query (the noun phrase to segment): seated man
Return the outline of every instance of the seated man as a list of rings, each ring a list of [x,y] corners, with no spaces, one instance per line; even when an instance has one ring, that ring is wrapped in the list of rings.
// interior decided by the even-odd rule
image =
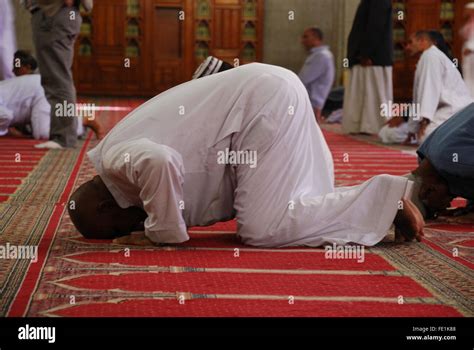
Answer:
[[[437,205],[426,208],[424,199],[428,199],[432,196],[432,192],[438,193],[442,191],[449,194],[449,198],[462,197],[472,202],[474,198],[474,113],[474,102],[456,114],[430,134],[426,140],[417,151],[420,159],[420,165],[409,178],[415,181],[414,192],[422,199],[420,204],[415,198],[414,202],[426,217],[436,217],[438,212],[442,212],[449,206],[450,201],[438,201]]]
[[[434,45],[434,36],[427,31],[421,31],[411,36],[407,50],[413,56],[422,53],[416,69],[413,92],[414,96],[413,101],[417,107],[417,115],[410,115],[407,124],[399,117],[394,117],[379,131],[379,136],[384,143],[400,143],[411,144],[416,143],[421,144],[427,136],[450,117],[463,108],[473,102],[469,92],[459,72],[447,55]]]
[[[143,244],[170,244],[188,241],[187,227],[207,225],[236,218],[239,238],[246,244],[263,247],[357,243],[370,246],[381,242],[393,222],[399,233],[407,240],[420,239],[424,222],[420,213],[409,199],[412,182],[402,177],[386,175],[377,176],[359,186],[334,189],[333,159],[320,129],[314,121],[314,111],[304,86],[296,75],[288,70],[270,65],[254,63],[182,84],[155,97],[131,113],[111,130],[101,143],[88,154],[99,175],[82,185],[73,193],[68,208],[73,223],[85,238],[116,238],[139,230],[145,233],[122,237],[120,242]]]

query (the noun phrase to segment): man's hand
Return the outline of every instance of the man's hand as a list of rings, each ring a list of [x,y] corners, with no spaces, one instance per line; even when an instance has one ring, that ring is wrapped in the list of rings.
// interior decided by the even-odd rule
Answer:
[[[414,143],[413,141],[418,139],[416,138],[417,136],[413,133],[409,133],[406,140],[403,143],[403,145],[413,145],[418,143],[419,142]]]
[[[430,120],[426,118],[423,118],[420,124],[420,126],[419,130],[417,134],[417,140],[422,140],[426,132],[426,129],[429,124],[430,124]]]
[[[133,233],[129,235],[114,239],[113,242],[115,244],[125,245],[146,246],[154,246],[155,244],[150,240],[146,237],[144,232],[140,232],[142,233]]]
[[[407,199],[402,199],[403,208],[399,210],[394,220],[395,230],[395,238],[397,242],[401,242],[405,241],[409,242],[414,240],[421,241],[423,234],[423,228],[425,224],[423,217],[421,213],[411,200]]]

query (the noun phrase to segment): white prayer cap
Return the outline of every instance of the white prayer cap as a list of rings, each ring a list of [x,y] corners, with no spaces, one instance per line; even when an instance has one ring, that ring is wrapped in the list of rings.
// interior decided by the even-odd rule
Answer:
[[[230,64],[224,61],[212,56],[208,56],[201,64],[197,69],[193,75],[192,79],[198,79],[210,75],[227,70],[233,68]]]

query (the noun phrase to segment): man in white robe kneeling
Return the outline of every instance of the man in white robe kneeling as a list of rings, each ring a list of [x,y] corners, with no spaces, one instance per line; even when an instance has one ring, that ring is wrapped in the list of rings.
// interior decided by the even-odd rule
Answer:
[[[474,101],[459,71],[451,60],[440,50],[434,44],[428,31],[420,31],[411,36],[406,50],[413,56],[422,53],[416,68],[413,91],[413,105],[408,116],[408,122],[404,122],[401,116],[394,116],[379,132],[380,139],[385,143],[421,144],[434,130],[456,113]]]
[[[79,187],[71,197],[68,209],[73,223],[85,238],[106,239],[118,238],[115,243],[146,245],[151,244],[177,244],[188,240],[187,227],[204,226],[236,218],[239,236],[243,243],[260,247],[311,246],[354,243],[371,246],[381,241],[394,223],[401,238],[408,240],[421,239],[424,221],[421,214],[409,198],[412,182],[402,177],[386,175],[377,176],[358,186],[335,189],[332,157],[321,131],[314,121],[314,112],[305,87],[294,73],[279,67],[254,63],[182,84],[155,97],[131,113],[110,131],[103,141],[88,154],[99,175]]]

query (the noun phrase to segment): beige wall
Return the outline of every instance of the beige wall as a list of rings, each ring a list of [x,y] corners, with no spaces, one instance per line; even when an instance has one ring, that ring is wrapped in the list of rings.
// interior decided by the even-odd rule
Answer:
[[[33,46],[31,27],[30,20],[31,16],[30,13],[20,6],[19,1],[15,0],[6,0],[12,2],[14,8],[15,14],[15,23],[17,39],[17,45],[18,49],[27,50],[34,53],[34,44]]]
[[[337,74],[336,80],[339,84],[342,71],[342,60],[346,53],[347,39],[352,23],[355,12],[360,0],[265,0],[264,50],[263,59],[265,63],[279,65],[298,72],[305,58],[306,54],[300,43],[300,37],[305,28],[315,25],[321,28],[325,35],[325,40],[335,55]],[[294,11],[294,20],[289,20],[289,11]]]

